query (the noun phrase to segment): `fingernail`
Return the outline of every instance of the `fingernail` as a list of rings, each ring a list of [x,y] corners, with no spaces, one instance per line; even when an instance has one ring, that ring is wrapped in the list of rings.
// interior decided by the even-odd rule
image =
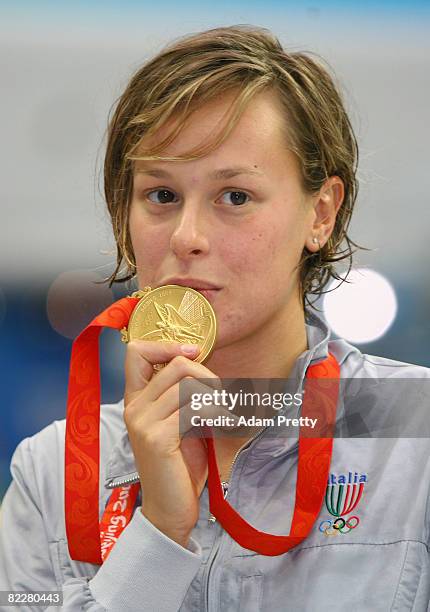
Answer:
[[[199,348],[197,345],[187,344],[180,346],[182,352],[189,355],[196,354]]]

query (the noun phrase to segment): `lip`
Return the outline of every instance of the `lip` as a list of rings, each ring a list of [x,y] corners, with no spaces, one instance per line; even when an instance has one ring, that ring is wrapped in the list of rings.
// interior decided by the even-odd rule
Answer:
[[[195,289],[200,293],[211,303],[212,303],[213,299],[218,293],[221,289]]]
[[[209,282],[200,279],[190,278],[178,278],[176,277],[167,279],[160,284],[160,286],[172,284],[177,285],[189,287],[196,290],[201,292],[206,291],[212,293],[221,289],[221,287]]]

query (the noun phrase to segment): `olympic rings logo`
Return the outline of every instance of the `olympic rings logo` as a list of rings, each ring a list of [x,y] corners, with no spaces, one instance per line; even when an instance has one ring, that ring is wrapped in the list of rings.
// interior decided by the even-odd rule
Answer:
[[[322,521],[319,526],[319,530],[326,536],[335,536],[339,534],[344,534],[349,532],[357,527],[360,521],[359,516],[351,516],[346,520],[341,517],[337,518],[333,521],[329,519]]]

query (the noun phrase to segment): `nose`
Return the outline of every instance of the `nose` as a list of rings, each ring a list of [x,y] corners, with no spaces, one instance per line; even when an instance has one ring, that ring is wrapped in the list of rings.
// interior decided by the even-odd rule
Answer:
[[[203,228],[208,226],[204,223],[203,214],[200,204],[196,202],[185,204],[178,215],[174,230],[171,235],[170,246],[172,250],[179,259],[186,259],[198,256],[209,252],[209,242],[207,232],[203,232]]]

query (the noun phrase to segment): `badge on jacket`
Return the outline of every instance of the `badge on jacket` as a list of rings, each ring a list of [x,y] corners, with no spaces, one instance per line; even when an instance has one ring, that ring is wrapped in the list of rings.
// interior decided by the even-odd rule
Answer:
[[[326,519],[322,521],[319,526],[319,531],[326,536],[335,536],[345,534],[358,527],[360,520],[358,516],[354,513],[361,500],[365,484],[368,482],[368,475],[365,473],[352,472],[350,471],[346,474],[342,474],[338,475],[330,473],[326,490],[325,499],[325,505],[328,512],[335,519]]]

